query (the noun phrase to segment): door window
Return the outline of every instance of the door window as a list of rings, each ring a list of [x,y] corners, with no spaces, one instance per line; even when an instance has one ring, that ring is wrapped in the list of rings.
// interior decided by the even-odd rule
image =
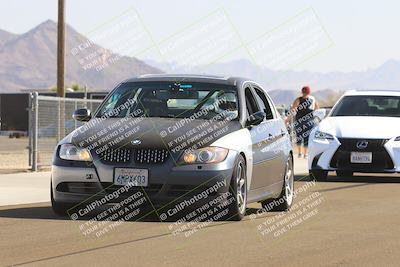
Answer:
[[[246,108],[247,114],[248,116],[255,113],[256,112],[260,110],[256,100],[254,97],[253,93],[251,92],[250,88],[246,88],[245,90]]]
[[[272,106],[264,92],[258,88],[254,88],[256,95],[257,102],[258,102],[261,109],[262,110],[266,113],[266,119],[269,120],[274,119],[274,112]]]

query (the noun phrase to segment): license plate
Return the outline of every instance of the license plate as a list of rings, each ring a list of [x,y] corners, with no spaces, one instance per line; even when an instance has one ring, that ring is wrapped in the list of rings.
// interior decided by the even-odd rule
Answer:
[[[351,152],[351,163],[372,163],[372,152]]]
[[[121,168],[115,168],[114,179],[114,184],[124,186],[129,184],[130,182],[132,186],[144,186],[142,187],[148,186],[148,170],[146,169]]]

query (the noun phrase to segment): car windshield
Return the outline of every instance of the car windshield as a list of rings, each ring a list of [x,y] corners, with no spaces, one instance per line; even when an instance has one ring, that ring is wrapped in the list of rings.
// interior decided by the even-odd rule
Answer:
[[[235,87],[226,85],[201,83],[181,83],[161,82],[155,83],[125,83],[116,88],[104,101],[96,114],[96,117],[121,118],[130,116],[137,117],[141,116],[148,117],[187,118],[215,120],[223,120],[227,118],[231,120],[238,118],[238,109],[237,92]]]
[[[332,112],[331,116],[373,116],[396,117],[400,117],[400,96],[381,96],[359,95],[356,96],[347,96],[343,98],[336,106]]]

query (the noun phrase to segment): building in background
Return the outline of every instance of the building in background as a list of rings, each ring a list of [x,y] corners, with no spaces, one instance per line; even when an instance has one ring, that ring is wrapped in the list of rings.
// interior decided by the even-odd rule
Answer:
[[[0,94],[0,135],[23,136],[28,135],[29,123],[29,92],[23,93],[6,93]],[[87,99],[102,99],[106,96],[108,92],[102,91],[98,92],[87,92]],[[82,99],[86,96],[84,92],[67,92],[66,95],[67,98],[78,98]],[[47,92],[45,93],[39,93],[39,95],[50,96],[56,96],[56,93]]]

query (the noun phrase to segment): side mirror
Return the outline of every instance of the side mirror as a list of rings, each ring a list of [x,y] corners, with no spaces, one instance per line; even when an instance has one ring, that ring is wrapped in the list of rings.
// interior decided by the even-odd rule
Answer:
[[[91,118],[91,113],[89,109],[83,108],[81,109],[79,109],[75,110],[72,116],[76,121],[80,121],[85,122],[89,121]]]
[[[262,111],[258,111],[250,115],[248,119],[247,118],[246,126],[257,125],[261,123],[265,118],[266,117],[266,113]]]

